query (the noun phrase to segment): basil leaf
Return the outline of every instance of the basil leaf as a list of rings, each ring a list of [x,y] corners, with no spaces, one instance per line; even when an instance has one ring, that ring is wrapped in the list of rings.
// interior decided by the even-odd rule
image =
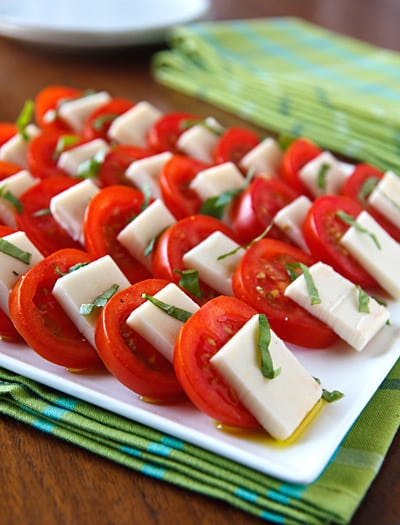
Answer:
[[[101,294],[94,299],[92,303],[85,303],[80,306],[80,314],[85,315],[90,315],[96,308],[100,308],[105,306],[108,300],[118,291],[119,285],[114,283],[111,287],[106,290]]]
[[[260,235],[251,240],[250,242],[245,245],[241,245],[227,253],[218,256],[217,260],[221,260],[229,256],[236,254],[240,249],[244,249],[245,250],[266,236],[274,224],[271,222]]]
[[[356,289],[358,292],[358,308],[359,312],[368,314],[370,313],[369,304],[369,295],[358,285],[356,285]]]
[[[277,141],[281,151],[285,152],[289,147],[296,139],[297,137],[289,135],[283,134],[278,137]]]
[[[50,208],[43,208],[38,210],[31,215],[34,217],[39,217],[47,215],[51,215],[51,211]]]
[[[100,116],[93,120],[92,125],[94,129],[98,131],[102,131],[104,125],[110,123],[118,117],[118,114],[114,113],[109,113],[107,114],[100,115]]]
[[[23,213],[23,207],[21,201],[14,195],[4,186],[0,187],[0,197],[4,199],[10,203],[15,209],[19,214]]]
[[[263,314],[259,314],[258,318],[259,322],[259,331],[258,335],[257,346],[260,351],[261,357],[261,371],[263,376],[269,379],[273,379],[277,377],[281,372],[281,368],[277,369],[274,369],[272,359],[269,348],[271,340],[271,333],[269,323],[267,317]]]
[[[327,163],[323,163],[320,168],[317,175],[317,185],[321,190],[325,190],[326,188],[327,180],[327,174],[331,166]]]
[[[322,398],[329,403],[331,403],[340,399],[344,397],[343,393],[337,390],[329,391],[324,388],[322,390]]]
[[[194,119],[192,120],[189,119],[181,121],[180,125],[181,129],[186,130],[197,125],[199,125],[210,131],[218,136],[222,135],[224,131],[218,127],[214,125],[205,119],[201,120],[202,119]]]
[[[5,254],[16,259],[25,264],[29,265],[31,261],[32,255],[30,252],[25,251],[21,249],[17,246],[7,240],[3,238],[0,238],[0,251]]]
[[[211,216],[220,219],[222,219],[225,211],[227,207],[238,194],[244,190],[242,189],[234,189],[230,190],[227,190],[216,196],[206,199],[203,203],[200,209],[199,213],[205,215]]]
[[[26,128],[30,122],[31,122],[34,110],[34,104],[33,100],[27,100],[24,105],[16,121],[16,125],[19,133],[24,140],[28,141],[30,137],[29,136],[26,130]]]
[[[201,299],[202,295],[199,282],[199,277],[197,269],[190,269],[184,270],[174,269],[174,272],[181,275],[179,282],[180,287],[186,290],[199,299]]]
[[[366,178],[358,192],[357,197],[365,206],[367,199],[372,192],[376,186],[378,184],[379,180],[378,178],[374,176],[369,176],[371,177]]]
[[[285,265],[290,277],[294,279],[298,277],[294,271],[297,267],[302,271],[305,281],[308,293],[310,297],[311,305],[321,304],[321,301],[318,290],[316,286],[309,270],[308,266],[302,263],[297,262],[295,263],[290,263]]]
[[[99,150],[94,156],[94,157],[83,162],[79,165],[78,170],[77,177],[81,179],[86,179],[93,178],[97,177],[101,166],[104,160],[106,154],[106,150]]]
[[[342,221],[351,226],[361,233],[364,233],[368,235],[373,241],[378,249],[381,249],[381,246],[377,237],[375,234],[362,226],[350,215],[346,214],[344,211],[340,210],[336,212],[336,216],[338,216]]]
[[[77,143],[79,139],[80,138],[76,135],[63,135],[58,139],[53,155],[54,159],[58,159],[61,154],[65,149],[66,147],[71,146]]]
[[[167,314],[172,317],[180,321],[185,322],[191,317],[192,313],[188,311],[175,306],[164,302],[159,300],[155,297],[143,292],[142,297],[148,300]]]

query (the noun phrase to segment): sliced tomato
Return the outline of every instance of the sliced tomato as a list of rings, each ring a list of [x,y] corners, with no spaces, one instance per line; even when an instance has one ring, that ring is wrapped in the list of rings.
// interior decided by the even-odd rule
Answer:
[[[168,112],[161,116],[150,129],[147,136],[147,141],[152,151],[159,153],[166,151],[170,151],[174,153],[178,153],[178,149],[176,148],[176,144],[180,136],[186,129],[185,122],[190,122],[200,120],[200,118],[190,113],[180,112]]]
[[[125,173],[130,164],[135,161],[146,157],[151,154],[149,151],[138,146],[119,144],[112,148],[106,155],[103,162],[101,164],[98,175],[101,186],[105,186],[125,184],[132,186],[132,182],[126,180]]]
[[[309,190],[300,178],[299,173],[302,167],[319,155],[322,151],[319,147],[308,139],[298,138],[293,141],[284,153],[281,166],[281,177],[295,190],[306,195],[311,198],[313,197]]]
[[[62,120],[57,113],[58,106],[63,101],[80,97],[84,91],[66,86],[54,85],[50,85],[39,91],[35,98],[35,119],[39,127],[43,129],[54,129],[63,132],[71,131],[69,124]],[[54,112],[52,116],[49,119],[49,112]]]
[[[232,286],[234,295],[249,304],[259,312],[266,315],[272,328],[276,334],[286,341],[301,346],[311,348],[323,348],[328,346],[338,339],[335,333],[323,323],[311,315],[289,298],[284,295],[284,291],[291,281],[286,265],[296,263],[302,263],[310,267],[315,261],[312,256],[295,247],[274,239],[262,239],[247,249],[232,277]]]
[[[156,279],[145,279],[115,294],[101,311],[96,324],[95,339],[98,352],[107,369],[124,385],[140,395],[153,400],[171,401],[183,395],[182,389],[176,377],[172,364],[157,350],[148,342],[126,324],[126,320],[133,310],[145,301],[141,294],[154,295],[167,285],[168,281]]]
[[[233,203],[231,214],[232,227],[237,235],[241,244],[246,244],[258,236],[271,224],[273,219],[277,212],[296,198],[299,194],[283,181],[276,177],[272,177],[256,176],[249,185],[238,197]],[[269,231],[268,236],[286,241],[287,237],[277,226],[273,225]]]
[[[0,122],[0,146],[5,143],[17,134],[18,130],[17,126],[13,123],[9,122]]]
[[[14,325],[6,313],[0,308],[0,339],[12,341],[20,340],[21,338],[19,334]],[[6,225],[0,224],[0,237],[6,236],[16,232],[15,229]]]
[[[179,381],[187,395],[198,408],[219,423],[233,427],[252,429],[260,428],[260,425],[254,417],[243,405],[234,390],[221,376],[209,361],[212,357],[256,312],[252,307],[234,297],[220,296],[205,304],[185,322],[178,336],[174,351],[174,368]]]
[[[109,254],[132,284],[146,278],[150,277],[148,270],[140,263],[130,255],[123,245],[118,242],[117,235],[134,217],[140,213],[144,202],[144,195],[139,190],[120,185],[104,187],[90,201],[87,207],[84,225],[84,237],[86,250],[95,257],[99,257]]]
[[[349,253],[345,247],[339,241],[349,227],[350,226],[337,216],[337,211],[342,211],[349,215],[355,219],[363,209],[359,203],[348,197],[331,195],[326,195],[318,198],[314,201],[307,215],[303,225],[303,232],[304,238],[310,250],[314,257],[330,265],[343,275],[356,284],[366,288],[377,285],[376,282]]]
[[[28,345],[36,352],[44,358],[58,365],[75,369],[86,369],[99,364],[100,360],[94,348],[83,338],[57,301],[51,292],[57,279],[75,264],[91,262],[91,257],[81,250],[69,249],[63,249],[52,254],[35,265],[23,276],[19,279],[11,291],[9,301],[10,316],[15,326]]]
[[[82,137],[86,140],[92,140],[96,138],[101,138],[108,141],[108,131],[113,121],[119,116],[129,110],[134,106],[133,102],[127,99],[121,98],[113,98],[92,112],[84,124],[81,133]]]
[[[215,163],[219,164],[227,162],[231,162],[238,164],[245,154],[246,154],[260,143],[260,139],[258,134],[250,129],[239,127],[231,127],[226,130],[218,141],[214,150],[213,155]]]
[[[208,237],[212,233],[216,231],[220,231],[229,237],[235,240],[234,233],[228,226],[218,219],[210,216],[202,215],[194,215],[184,218],[178,221],[163,232],[155,244],[152,255],[152,276],[174,282],[178,285],[181,276],[176,270],[181,271],[185,269],[183,258],[184,254]],[[200,283],[201,293],[202,298],[199,302],[204,302],[218,294],[204,283]],[[198,301],[197,297],[193,297],[194,300]]]
[[[16,222],[19,229],[23,230],[33,243],[44,256],[48,255],[62,248],[82,248],[79,242],[73,240],[71,236],[55,220],[49,210],[50,202],[53,197],[65,190],[78,183],[78,180],[63,176],[59,176],[41,180],[22,194],[19,199],[23,209],[22,213],[16,213]]]
[[[0,180],[2,180],[13,175],[17,173],[23,169],[21,166],[5,161],[1,161],[0,159]]]

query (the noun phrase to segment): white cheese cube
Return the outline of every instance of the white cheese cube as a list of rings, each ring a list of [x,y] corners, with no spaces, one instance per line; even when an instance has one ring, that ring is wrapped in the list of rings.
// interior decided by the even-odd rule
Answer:
[[[330,152],[324,151],[319,155],[304,166],[299,172],[300,178],[310,191],[313,196],[317,197],[324,194],[338,194],[348,176],[342,168],[340,164]]]
[[[177,148],[183,153],[191,157],[206,163],[213,163],[213,152],[223,130],[223,127],[212,117],[207,117],[203,123],[196,124],[181,134],[177,142]]]
[[[80,168],[83,163],[92,159],[99,154],[105,154],[109,149],[107,142],[102,139],[94,139],[94,140],[72,148],[65,151],[60,154],[57,164],[58,166],[72,176],[78,176]]]
[[[141,101],[134,105],[131,109],[114,119],[108,131],[108,138],[122,144],[130,144],[145,147],[147,146],[146,136],[149,130],[153,125],[163,114],[154,106],[145,101]]]
[[[249,410],[272,437],[279,440],[284,440],[290,437],[321,397],[322,390],[320,385],[300,363],[279,337],[271,331],[271,341],[269,347],[274,369],[281,369],[280,375],[272,379],[265,378],[260,369],[257,343],[259,328],[259,317],[257,313],[209,360],[217,369],[229,384],[233,387],[242,403]]]
[[[294,200],[277,212],[277,213],[273,219],[273,221],[289,238],[292,242],[296,244],[305,251],[309,251],[302,232],[302,226],[309,209],[311,205],[311,201],[306,196],[302,195]]]
[[[172,153],[168,152],[164,152],[159,154],[137,160],[131,163],[125,173],[125,177],[134,184],[137,188],[142,189],[147,186],[148,187],[153,198],[160,198],[160,191],[158,182],[159,176],[166,162],[172,157]]]
[[[270,137],[265,139],[252,149],[241,159],[240,164],[241,168],[247,171],[254,170],[255,173],[260,174],[260,173],[268,175],[277,175],[278,171],[283,155],[283,153],[276,140]]]
[[[111,100],[111,96],[105,91],[101,91],[96,93],[90,94],[73,99],[64,101],[58,106],[58,113],[61,118],[70,125],[72,129],[75,133],[79,133],[82,131],[83,125],[86,120],[90,115],[94,111],[104,104]]]
[[[15,211],[14,205],[4,197],[5,194],[9,193],[14,197],[18,199],[25,191],[34,185],[38,181],[26,170],[22,170],[0,181],[0,191],[4,194],[0,198],[0,222],[10,226],[16,228]]]
[[[382,287],[393,297],[398,300],[400,299],[400,246],[372,217],[368,212],[364,211],[358,215],[356,220],[357,224],[366,230],[378,240],[380,246],[379,249],[371,235],[361,232],[352,225],[342,237],[340,241],[352,255]]]
[[[126,321],[127,325],[138,333],[151,344],[167,359],[172,362],[175,341],[182,326],[183,322],[169,315],[161,309],[149,301],[145,301],[138,308],[134,309]],[[184,292],[175,283],[170,283],[153,296],[159,300],[167,304],[172,305],[193,313],[198,310],[199,306]]]
[[[175,218],[164,204],[162,200],[156,199],[121,230],[116,239],[128,250],[130,254],[148,268],[151,269],[151,253],[145,255],[146,250],[151,242],[155,240],[165,229],[176,222]]]
[[[27,154],[29,145],[29,141],[40,133],[40,129],[35,124],[30,124],[26,126],[25,131],[28,137],[27,141],[19,132],[11,138],[0,147],[0,160],[12,163],[22,167],[20,168],[28,168]]]
[[[226,162],[201,171],[196,175],[189,185],[200,197],[204,201],[209,198],[217,196],[226,191],[244,188],[246,182],[243,176],[233,162]]]
[[[60,224],[60,226],[70,234],[72,238],[84,244],[83,225],[86,208],[90,200],[99,190],[98,186],[90,179],[86,179],[81,182],[54,196],[50,202],[50,210],[54,219]]]
[[[238,244],[220,231],[214,232],[201,242],[184,254],[183,259],[184,264],[187,269],[195,269],[198,271],[199,279],[221,294],[228,295],[232,295],[232,275],[245,252],[242,247],[233,254],[220,259],[217,258],[239,248]]]
[[[99,296],[115,284],[119,286],[118,291],[131,285],[112,258],[108,254],[78,269],[59,278],[54,285],[52,292],[59,303],[80,332],[93,347],[95,346],[94,334],[98,311],[97,309],[90,315],[84,315],[80,313],[81,304],[91,304]]]
[[[383,177],[368,197],[368,202],[386,218],[400,229],[400,177],[391,171],[387,171]]]
[[[9,293],[12,288],[20,277],[26,273],[30,268],[43,259],[43,256],[28,238],[25,233],[21,231],[18,231],[3,237],[3,239],[20,249],[31,254],[30,262],[27,264],[14,257],[13,257],[2,251],[0,251],[0,308],[8,315],[9,310],[8,305]]]
[[[358,351],[362,350],[366,345],[386,323],[389,317],[388,310],[374,299],[370,297],[368,303],[369,313],[359,312],[359,289],[350,281],[342,276],[328,265],[319,262],[309,268],[312,279],[317,289],[321,302],[317,304],[312,304],[304,275],[298,277],[284,290],[286,295],[313,315],[325,323],[347,343]]]

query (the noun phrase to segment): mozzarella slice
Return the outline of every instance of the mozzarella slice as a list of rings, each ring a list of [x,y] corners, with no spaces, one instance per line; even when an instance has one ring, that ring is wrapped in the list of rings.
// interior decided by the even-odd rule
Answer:
[[[283,153],[276,140],[270,137],[265,139],[252,149],[241,159],[240,164],[241,168],[247,171],[254,170],[256,174],[277,175],[278,171],[283,155]]]
[[[278,211],[272,221],[289,237],[289,239],[305,251],[309,251],[302,232],[302,227],[305,218],[311,205],[311,201],[306,196],[302,195]]]
[[[54,285],[52,292],[59,303],[80,332],[94,348],[95,346],[95,340],[94,338],[95,326],[98,315],[98,308],[91,315],[84,315],[80,313],[81,304],[91,304],[99,296],[115,284],[119,286],[118,290],[121,290],[131,285],[112,258],[108,254],[59,278]]]
[[[216,231],[209,236],[190,250],[184,254],[183,259],[184,264],[187,269],[197,269],[200,280],[207,284],[212,288],[222,294],[227,295],[232,295],[232,275],[245,251],[234,241],[220,231]],[[238,251],[219,260],[218,257],[229,253],[235,250]]]
[[[110,148],[106,141],[102,139],[94,139],[94,140],[72,148],[65,151],[60,154],[57,164],[58,166],[72,176],[78,176],[81,166],[84,162],[89,161],[95,157],[95,156],[105,154]]]
[[[146,255],[145,253],[150,243],[154,241],[160,234],[165,229],[177,221],[165,205],[162,200],[156,199],[136,217],[123,228],[117,236],[117,240],[128,250],[130,254],[148,268],[151,269],[151,252]]]
[[[317,197],[324,194],[338,194],[348,175],[334,156],[329,151],[324,151],[319,155],[304,166],[299,172],[300,178],[309,189],[313,196]]]
[[[3,239],[20,249],[31,254],[31,259],[28,264],[23,262],[18,259],[0,251],[0,308],[8,315],[9,311],[8,304],[8,300],[10,291],[20,277],[26,273],[30,268],[43,259],[42,255],[29,239],[23,231],[18,231],[3,237]]]
[[[206,163],[212,163],[213,159],[213,152],[223,130],[223,127],[212,117],[207,117],[203,123],[196,124],[181,134],[177,142],[177,148],[182,152],[191,157]]]
[[[217,196],[226,191],[244,188],[246,182],[243,176],[233,162],[226,162],[201,171],[196,175],[189,185],[200,197],[204,201],[209,198]]]
[[[104,104],[111,100],[111,96],[105,91],[101,91],[99,92],[83,96],[70,100],[63,101],[59,106],[58,113],[61,118],[70,125],[74,132],[79,133],[82,131],[83,125],[90,114]]]
[[[279,440],[284,440],[289,438],[321,397],[322,390],[320,385],[300,363],[277,335],[271,331],[271,341],[269,347],[274,369],[281,369],[280,374],[273,379],[264,378],[260,368],[257,344],[259,328],[259,317],[257,313],[210,359],[211,363],[234,389],[242,402],[272,437]]]
[[[166,162],[172,157],[172,153],[168,152],[164,152],[159,154],[137,160],[131,163],[125,173],[125,177],[134,184],[137,188],[142,189],[147,186],[150,190],[152,197],[156,198],[160,198],[160,191],[158,183],[159,176]]]
[[[325,323],[345,341],[360,352],[385,324],[390,316],[387,309],[370,296],[368,301],[369,313],[360,312],[359,305],[359,289],[350,281],[342,276],[331,267],[323,263],[319,262],[309,268],[312,279],[318,291],[321,302],[317,304],[312,304],[304,275],[299,276],[285,289],[285,294],[313,315]]]
[[[126,321],[127,325],[136,331],[159,351],[165,357],[172,363],[175,341],[182,326],[183,322],[172,317],[149,301],[145,301],[138,308],[134,309]],[[174,283],[170,283],[153,296],[159,300],[190,312],[194,313],[199,307],[193,300]]]
[[[400,177],[391,171],[387,171],[383,177],[368,197],[368,201],[372,206],[397,227],[400,228]]]
[[[0,222],[10,226],[16,228],[15,211],[14,205],[4,197],[5,194],[9,193],[14,197],[18,199],[25,191],[34,185],[38,181],[26,170],[22,170],[0,181],[0,191],[4,195],[0,197]]]
[[[108,131],[108,136],[110,139],[123,144],[130,144],[145,147],[147,146],[146,136],[149,130],[153,125],[163,114],[154,106],[147,102],[143,101],[134,105],[131,109],[114,119]]]
[[[370,234],[361,232],[356,227],[351,226],[342,237],[340,241],[347,249],[359,262],[391,296],[398,300],[400,299],[400,269],[399,265],[400,257],[400,246],[372,217],[368,212],[364,211],[358,215],[356,220],[357,224],[371,234],[378,240],[380,246],[379,249]]]
[[[91,179],[86,179],[79,183],[56,195],[50,200],[50,210],[54,218],[60,225],[64,229],[70,234],[73,239],[80,242],[84,245],[83,227],[84,217],[87,205],[91,198],[98,193],[99,189],[95,183]]]
[[[20,168],[28,168],[27,154],[30,140],[40,133],[40,129],[34,124],[28,124],[25,129],[28,139],[25,139],[19,132],[11,138],[0,147],[0,160],[12,163],[22,167]]]

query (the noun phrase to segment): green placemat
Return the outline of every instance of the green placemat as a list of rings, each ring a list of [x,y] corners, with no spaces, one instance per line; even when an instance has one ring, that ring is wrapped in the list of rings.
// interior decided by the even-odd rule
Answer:
[[[227,502],[249,513],[276,523],[318,525],[333,523],[345,524],[349,522],[377,473],[399,425],[400,417],[400,361],[398,361],[354,425],[319,479],[311,485],[298,485],[282,482],[192,445],[44,386],[24,377],[0,368],[0,412],[142,473]]]
[[[154,76],[159,82],[210,102],[256,124],[276,132],[311,138],[323,147],[357,159],[370,162],[382,169],[391,169],[400,172],[400,54],[372,46],[354,39],[347,38],[295,18],[272,18],[208,23],[204,22],[176,28],[170,35],[171,49],[155,55],[153,63]]]

